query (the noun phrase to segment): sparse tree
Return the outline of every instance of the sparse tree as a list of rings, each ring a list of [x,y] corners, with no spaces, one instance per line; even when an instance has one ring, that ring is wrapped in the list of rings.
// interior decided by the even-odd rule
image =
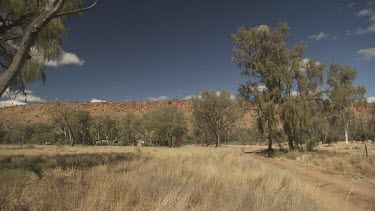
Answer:
[[[203,91],[200,96],[193,97],[192,101],[193,109],[193,113],[194,123],[197,124],[197,127],[204,129],[207,134],[211,133],[215,135],[216,140],[215,146],[218,147],[220,146],[224,134],[233,127],[235,123],[243,114],[243,109],[241,109],[240,104],[232,101],[229,93],[224,91],[222,92],[217,92]]]
[[[61,52],[60,45],[67,31],[66,22],[70,16],[78,15],[87,10],[96,6],[97,1],[88,7],[82,8],[86,0],[30,0],[26,1],[22,0],[0,0],[0,74],[0,97],[3,95],[7,88],[24,90],[26,83],[39,79],[45,80],[45,75],[43,71],[45,61],[55,57]]]
[[[349,129],[350,119],[352,119],[354,115],[352,109],[355,102],[359,103],[364,101],[364,95],[366,92],[366,88],[363,86],[354,87],[353,83],[357,76],[357,71],[353,68],[349,66],[345,66],[335,63],[330,66],[328,74],[328,79],[327,83],[330,88],[328,95],[332,108],[332,114],[336,124],[337,125],[344,129],[346,143],[349,144]]]

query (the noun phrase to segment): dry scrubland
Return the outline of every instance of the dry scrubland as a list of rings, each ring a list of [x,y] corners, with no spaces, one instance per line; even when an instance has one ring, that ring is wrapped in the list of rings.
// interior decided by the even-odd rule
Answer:
[[[158,148],[110,147],[73,147],[37,146],[27,149],[15,149],[10,146],[2,146],[0,150],[0,189],[0,210],[7,210],[157,210],[351,210],[355,209],[342,200],[321,192],[316,188],[295,179],[295,175],[277,171],[271,167],[253,160],[239,148],[225,148],[217,149],[204,147]]]
[[[349,179],[359,181],[375,187],[375,144],[367,144],[368,154],[368,158],[365,153],[365,145],[360,143],[352,143],[348,145],[343,142],[331,145],[325,144],[318,147],[317,151],[301,153],[297,151],[284,154],[279,154],[280,157],[288,160],[299,165],[311,167],[322,171],[328,173],[340,175]]]

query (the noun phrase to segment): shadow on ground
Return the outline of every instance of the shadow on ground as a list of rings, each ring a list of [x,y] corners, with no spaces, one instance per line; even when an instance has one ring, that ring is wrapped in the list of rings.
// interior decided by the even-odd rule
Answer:
[[[108,164],[112,164],[123,161],[129,161],[134,159],[139,158],[139,155],[132,153],[85,153],[81,154],[42,155],[33,156],[21,155],[4,156],[0,156],[0,170],[14,169],[27,170],[35,173],[39,178],[43,177],[45,170],[55,168],[60,168],[65,170],[73,168],[76,169],[88,169],[100,165]]]

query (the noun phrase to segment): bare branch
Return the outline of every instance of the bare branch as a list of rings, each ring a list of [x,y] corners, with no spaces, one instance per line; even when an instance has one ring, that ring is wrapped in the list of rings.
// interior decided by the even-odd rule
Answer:
[[[90,9],[96,7],[99,1],[100,0],[96,0],[93,4],[87,7],[78,9],[76,10],[66,12],[58,13],[55,15],[54,14],[54,18],[62,16],[70,15],[79,13]]]

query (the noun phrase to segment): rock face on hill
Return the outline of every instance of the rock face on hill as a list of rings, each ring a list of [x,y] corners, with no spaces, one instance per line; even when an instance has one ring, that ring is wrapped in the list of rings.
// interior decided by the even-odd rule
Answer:
[[[173,101],[153,102],[109,102],[87,103],[65,103],[71,107],[77,109],[85,110],[89,111],[92,116],[107,115],[117,118],[121,118],[126,112],[141,113],[151,109],[160,107],[166,105],[176,105],[188,116],[190,116],[192,112],[192,108],[191,101],[181,100],[171,100]],[[21,121],[26,123],[35,122],[46,122],[50,120],[50,114],[49,110],[50,106],[48,103],[43,103],[39,104],[34,104],[0,108],[0,121],[5,124],[8,124],[15,121]],[[256,117],[256,112],[253,105],[249,103],[249,110],[238,123],[238,126],[243,127],[248,127],[252,125]],[[367,120],[372,117],[372,110],[375,109],[375,103],[374,103],[363,106],[354,108],[355,113],[360,115]]]

